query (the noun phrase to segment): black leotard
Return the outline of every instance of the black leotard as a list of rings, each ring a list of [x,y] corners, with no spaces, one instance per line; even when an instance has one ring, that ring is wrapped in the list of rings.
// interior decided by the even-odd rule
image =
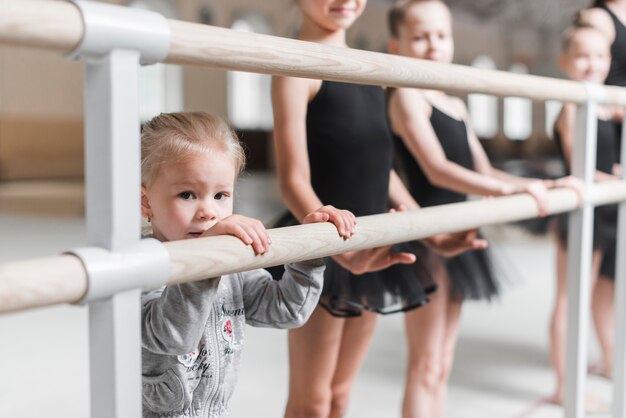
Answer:
[[[440,258],[445,264],[452,287],[457,297],[465,299],[488,299],[498,294],[498,286],[493,275],[490,260],[485,250],[469,251],[454,257],[442,258],[430,251],[425,253],[429,259]],[[424,171],[405,145],[400,137],[395,136],[399,163],[406,179],[410,191],[418,203],[423,207],[466,201],[467,195],[442,188],[434,184],[429,180]],[[452,117],[433,106],[430,122],[448,160],[470,170],[474,170],[474,164],[469,144],[466,125],[463,121]]]
[[[599,249],[604,253],[600,269],[601,277],[612,279],[615,277],[616,247],[617,205],[605,205],[597,207],[594,211],[594,248]],[[598,119],[597,128],[596,170],[611,174],[613,169],[613,165],[617,162],[616,149],[616,143],[619,137],[613,121]],[[569,164],[563,152],[561,135],[555,125],[554,138],[560,153],[566,171],[569,175]],[[565,246],[567,243],[567,216],[559,217],[559,237]]]
[[[386,120],[384,91],[381,87],[335,82],[323,81],[320,90],[308,106],[306,122],[308,152],[312,187],[322,203],[349,210],[357,216],[362,216],[386,212],[388,208],[389,180],[393,157],[393,143]],[[350,316],[359,315],[362,309],[383,313],[402,311],[417,307],[427,302],[427,294],[435,289],[429,274],[419,262],[409,266],[398,265],[382,271],[355,276],[328,257],[323,292],[319,303],[335,316]],[[278,222],[278,226],[290,225],[296,222],[291,214],[287,214]],[[400,250],[407,251],[406,246],[400,246]]]
[[[613,22],[615,30],[615,39],[611,46],[611,67],[605,83],[609,85],[626,86],[626,27],[608,6],[604,2],[599,2],[594,6],[605,10],[609,15]]]

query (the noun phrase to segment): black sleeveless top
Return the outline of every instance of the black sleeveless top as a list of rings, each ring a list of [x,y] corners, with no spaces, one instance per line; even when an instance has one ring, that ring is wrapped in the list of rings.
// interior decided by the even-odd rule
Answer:
[[[388,204],[389,177],[393,158],[393,143],[386,120],[384,91],[381,87],[327,81],[323,81],[319,92],[309,104],[306,118],[307,143],[310,165],[311,184],[323,204],[330,204],[338,208],[350,210],[357,216],[361,216],[387,212]]]
[[[467,195],[441,188],[431,183],[425,173],[399,136],[394,135],[399,162],[405,175],[410,192],[419,204],[424,207],[466,201]],[[474,170],[474,164],[464,121],[455,119],[433,106],[430,121],[435,133],[440,142],[447,159],[468,169]]]
[[[608,85],[626,86],[626,27],[612,11],[607,7],[605,3],[597,2],[594,7],[597,7],[607,11],[613,21],[615,29],[615,39],[611,47],[611,53],[612,55],[610,71],[604,83]]]
[[[603,172],[612,174],[613,166],[618,160],[615,150],[619,137],[615,122],[611,120],[606,120],[598,119],[597,124],[597,140],[596,163],[596,169]],[[561,136],[555,124],[554,133],[554,138],[562,160],[564,164],[566,173],[569,175],[571,170],[568,162],[564,155]]]

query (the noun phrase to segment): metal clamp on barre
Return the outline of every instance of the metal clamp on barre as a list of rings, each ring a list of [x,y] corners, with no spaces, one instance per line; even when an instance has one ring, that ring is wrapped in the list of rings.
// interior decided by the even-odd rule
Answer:
[[[80,45],[68,55],[72,58],[99,59],[114,50],[125,50],[136,51],[140,53],[140,63],[144,65],[154,64],[161,61],[167,57],[170,44],[170,29],[166,18],[155,12],[108,4],[99,3],[94,1],[68,0],[80,10],[84,25],[84,33]]]
[[[581,82],[585,88],[588,102],[603,103],[606,99],[606,94],[604,86],[600,84],[586,81]]]
[[[80,259],[87,273],[88,285],[86,294],[78,304],[82,304],[92,301],[107,298],[121,291],[136,289],[151,290],[164,285],[169,277],[170,271],[169,255],[162,243],[155,239],[150,238],[139,241],[138,246],[124,251],[113,252],[97,247],[83,247],[70,250],[66,254],[74,255]]]

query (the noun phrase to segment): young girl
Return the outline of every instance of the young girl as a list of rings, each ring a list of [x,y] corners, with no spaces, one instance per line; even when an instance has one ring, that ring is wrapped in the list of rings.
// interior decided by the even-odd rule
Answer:
[[[613,346],[614,283],[615,272],[617,209],[615,205],[597,207],[594,212],[594,252],[592,260],[592,314],[596,331],[602,352],[604,374],[610,374]],[[611,60],[608,40],[599,30],[583,24],[566,30],[560,62],[561,69],[573,80],[602,83],[608,74]],[[556,301],[551,324],[551,360],[556,373],[556,388],[552,401],[562,404],[564,385],[565,349],[565,341],[567,306],[567,290],[566,286],[567,272],[567,254],[566,219],[562,217],[557,242],[557,288]],[[615,120],[621,118],[621,114],[614,107],[599,105],[597,127],[596,181],[618,179],[613,173],[620,170],[615,150],[620,137],[615,127]],[[554,134],[567,170],[570,166],[574,136],[576,112],[576,104],[565,103],[555,123]],[[602,409],[590,396],[587,401],[589,410]]]
[[[228,403],[235,386],[244,339],[245,324],[275,328],[290,328],[303,325],[315,307],[322,287],[324,264],[320,259],[285,266],[286,271],[281,281],[274,281],[266,270],[256,270],[167,287],[145,293],[142,298],[143,409],[145,417],[222,417],[228,415]],[[162,242],[225,234],[234,235],[259,254],[266,253],[271,243],[262,222],[232,213],[235,181],[244,164],[243,150],[232,130],[219,117],[199,112],[161,114],[145,124],[142,131],[142,215],[151,223],[153,236]],[[332,221],[336,223],[346,214],[334,208],[324,207],[303,217],[303,223]]]
[[[398,155],[405,172],[409,189],[421,207],[465,201],[468,195],[499,196],[525,192],[535,197],[541,215],[546,213],[547,186],[542,180],[519,178],[493,168],[473,131],[469,128],[467,111],[463,102],[440,91],[403,88],[389,91],[388,111],[392,130],[398,145]],[[440,418],[445,416],[447,385],[452,366],[462,303],[466,299],[489,299],[498,294],[498,286],[491,273],[488,259],[483,251],[468,252],[456,257],[445,259],[427,250],[424,257],[439,289],[427,307],[407,313],[406,321],[409,349],[409,362],[403,408],[403,417]],[[392,38],[389,43],[390,53],[451,64],[454,50],[450,11],[441,0],[399,0],[389,10],[389,25]]]
[[[611,56],[612,58],[609,71],[605,83],[609,85],[626,86],[626,0],[594,0],[592,8],[583,12],[580,17],[581,22],[592,25],[605,34],[611,43]]]
[[[380,87],[285,77],[274,77],[272,87],[277,165],[278,173],[284,199],[291,212],[279,224],[284,225],[300,222],[306,213],[326,203],[348,209],[358,216],[386,212],[389,206],[404,204],[410,209],[417,206],[392,170],[392,143],[386,123],[383,91]],[[387,248],[345,254],[328,259],[320,305],[305,326],[289,333],[290,370],[290,390],[285,416],[290,417],[340,417],[345,413],[351,388],[372,336],[376,318],[374,312],[385,313],[415,308],[426,302],[430,284],[420,282],[429,276],[413,266],[396,266],[374,273],[356,275],[369,271],[379,270],[395,264],[415,261],[414,255],[406,252],[393,253]],[[298,0],[302,15],[302,24],[298,39],[346,48],[346,30],[364,10],[366,0]],[[486,244],[469,234],[455,243],[456,247],[481,247]],[[354,230],[354,220],[346,217],[344,237],[348,238]]]

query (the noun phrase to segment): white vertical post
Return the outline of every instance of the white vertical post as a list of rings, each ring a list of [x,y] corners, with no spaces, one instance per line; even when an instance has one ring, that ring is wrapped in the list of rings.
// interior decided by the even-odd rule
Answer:
[[[85,62],[86,208],[88,244],[105,248],[114,251],[122,251],[138,244],[141,232],[140,217],[140,153],[138,99],[138,80],[139,52],[114,50],[101,58]],[[141,377],[141,356],[140,289],[117,294],[110,298],[93,302],[89,304],[91,412],[92,418],[139,418],[142,412]]]
[[[621,202],[618,207],[617,246],[615,289],[615,340],[613,360],[613,418],[626,418],[626,299],[626,258],[618,256],[626,252],[626,202]],[[621,178],[626,179],[626,172],[624,169],[626,162],[626,123],[622,124],[621,145],[621,152],[620,161],[622,168]]]
[[[83,39],[73,55],[85,58],[86,208],[88,244],[120,254],[127,250],[139,247],[141,230],[140,205],[140,154],[138,80],[139,65],[160,62],[167,56],[170,43],[169,24],[164,17],[156,13],[96,2],[72,0],[80,11],[84,24]],[[140,289],[113,294],[110,298],[89,301],[90,350],[91,414],[92,418],[139,418],[142,414]],[[115,274],[109,279],[113,290],[122,273],[105,264]],[[143,273],[157,281],[157,275],[147,267]],[[108,280],[107,274],[98,274],[98,280]],[[168,257],[156,257],[163,261]]]
[[[587,343],[589,331],[588,315],[590,304],[590,291],[593,243],[593,225],[594,207],[587,200],[581,208],[570,213],[568,231],[568,313],[564,408],[566,418],[582,418],[585,414],[584,408],[587,355]],[[597,111],[595,102],[590,101],[578,107],[577,112],[572,161],[572,174],[584,180],[587,192],[591,192],[594,176],[596,155]]]

